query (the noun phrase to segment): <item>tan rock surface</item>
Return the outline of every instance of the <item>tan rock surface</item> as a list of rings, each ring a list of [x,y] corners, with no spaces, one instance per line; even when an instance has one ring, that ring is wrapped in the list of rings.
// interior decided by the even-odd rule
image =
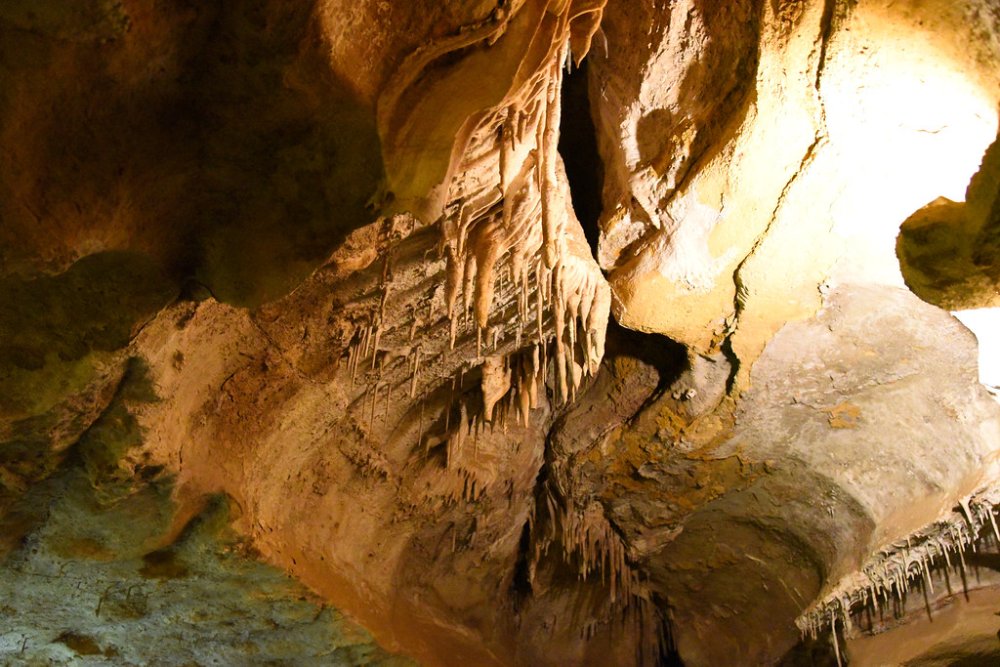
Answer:
[[[248,0],[228,4],[9,1],[0,10],[0,591],[30,591],[15,633],[0,634],[0,657],[69,661],[115,649],[123,660],[178,662],[205,658],[168,632],[147,646],[129,646],[120,622],[84,605],[96,588],[53,607],[66,590],[42,576],[58,570],[108,586],[112,611],[131,614],[130,581],[146,605],[134,627],[200,617],[224,659],[393,663],[397,651],[428,665],[833,664],[839,657],[984,655],[992,579],[973,582],[965,568],[995,568],[992,528],[1000,495],[1000,409],[976,379],[976,340],[941,308],[991,304],[996,281],[996,148],[1000,70],[1000,10],[990,1],[528,0],[422,3]],[[913,614],[921,606],[953,611],[959,582],[984,603],[962,606],[976,632],[946,622],[926,629]],[[339,611],[319,608],[259,560],[287,571]],[[904,656],[907,632],[926,640]]]
[[[601,151],[608,169],[601,259],[612,284],[616,317],[628,327],[661,333],[708,353],[726,341],[740,362],[736,386],[746,389],[750,367],[770,338],[785,321],[807,317],[820,306],[818,287],[827,279],[894,284],[900,282],[890,247],[899,225],[915,208],[944,193],[960,196],[997,126],[997,41],[988,28],[997,20],[996,8],[983,2],[825,3],[656,3],[611,4],[603,27],[610,50],[593,55],[594,103],[605,133]],[[649,23],[632,18],[639,11],[660,18]]]

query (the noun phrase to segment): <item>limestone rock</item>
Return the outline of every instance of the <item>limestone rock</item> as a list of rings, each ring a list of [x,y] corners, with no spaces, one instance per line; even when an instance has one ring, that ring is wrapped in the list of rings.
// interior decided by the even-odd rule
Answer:
[[[1000,143],[994,142],[984,157],[982,167],[970,183],[964,204],[942,198],[938,199],[916,212],[903,223],[897,245],[902,270],[909,288],[925,300],[951,311],[1000,307],[1000,274],[996,271],[1000,261]]]
[[[174,3],[5,1],[0,15],[0,661],[253,662],[462,665],[834,664],[838,659],[938,661],[986,655],[997,577],[966,572],[997,567],[994,528],[1000,497],[1000,409],[976,379],[976,340],[941,308],[993,305],[997,281],[996,146],[1000,71],[1000,10],[992,0],[733,0],[499,0]],[[922,625],[920,608],[952,621]]]
[[[995,25],[997,9],[987,2],[824,3],[818,2],[647,2],[610,4],[603,27],[608,47],[593,54],[593,102],[603,130],[602,155],[608,170],[604,207],[602,258],[613,288],[615,316],[628,327],[662,333],[707,353],[727,343],[739,359],[738,388],[746,388],[751,366],[768,340],[786,321],[807,317],[820,306],[818,287],[831,275],[883,284],[900,284],[891,245],[899,225],[914,209],[941,194],[959,197],[996,129],[998,44],[990,28],[980,31],[973,25]]]

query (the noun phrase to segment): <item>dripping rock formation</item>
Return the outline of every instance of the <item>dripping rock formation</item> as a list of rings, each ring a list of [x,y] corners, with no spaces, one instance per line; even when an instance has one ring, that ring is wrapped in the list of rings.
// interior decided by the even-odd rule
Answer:
[[[1000,664],[1000,7],[992,0],[349,0],[192,2],[6,0],[0,4],[0,664],[678,665],[923,665]]]

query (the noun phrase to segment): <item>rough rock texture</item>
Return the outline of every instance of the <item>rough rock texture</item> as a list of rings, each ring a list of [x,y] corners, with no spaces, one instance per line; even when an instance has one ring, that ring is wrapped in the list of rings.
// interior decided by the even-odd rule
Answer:
[[[170,486],[159,481],[144,485],[123,501],[110,506],[95,491],[82,467],[70,466],[34,489],[22,501],[23,505],[44,506],[45,520],[18,549],[9,555],[0,570],[1,619],[0,660],[5,664],[240,664],[253,663],[412,666],[412,661],[387,654],[372,641],[370,635],[318,600],[285,574],[256,560],[252,547],[231,532],[225,499],[215,498],[184,526],[171,525]]]
[[[915,213],[903,223],[897,245],[900,262],[908,287],[924,300],[952,311],[1000,307],[1000,275],[997,271],[1000,254],[1000,143],[994,142],[984,157],[981,168],[970,183],[964,204],[942,198],[934,201]]]
[[[997,480],[996,444],[1000,438],[1000,414],[986,390],[976,384],[975,339],[950,316],[900,289],[845,286],[830,294],[820,314],[808,321],[786,325],[771,342],[753,370],[752,384],[723,437],[698,428],[698,390],[685,388],[683,379],[605,437],[572,434],[573,451],[557,451],[560,488],[570,489],[578,506],[596,502],[622,534],[632,559],[650,577],[647,584],[670,601],[675,639],[682,656],[692,664],[762,664],[778,659],[796,640],[798,629],[772,623],[774,618],[793,616],[863,565],[866,557],[950,511],[958,501]],[[589,394],[578,403],[580,412],[589,411]]]
[[[539,0],[415,2],[242,0],[233,4],[11,1],[0,9],[0,591],[28,591],[35,605],[0,607],[17,625],[0,638],[0,654],[66,662],[87,655],[175,664],[208,659],[396,663],[395,651],[428,665],[785,664],[936,660],[988,654],[997,578],[966,570],[995,568],[994,509],[1000,499],[1000,408],[976,379],[976,340],[943,309],[995,303],[996,148],[1000,88],[1000,10],[990,1]],[[127,628],[202,619],[211,643],[195,649],[167,631],[148,645],[128,645]],[[279,567],[369,630],[384,650],[332,608],[322,610],[268,566]],[[922,626],[921,608],[964,621]]]
[[[608,49],[597,48],[591,60],[592,93],[607,173],[600,259],[613,288],[615,317],[628,327],[661,333],[708,353],[726,344],[741,362],[736,381],[746,389],[751,364],[784,321],[810,316],[821,304],[817,288],[831,272],[881,282],[899,283],[892,245],[900,223],[918,208],[941,195],[960,199],[997,127],[998,9],[989,2],[698,2],[624,2],[610,4],[602,29]]]
[[[967,596],[968,602],[955,602],[933,611],[929,618],[923,608],[907,619],[908,623],[897,632],[881,634],[852,643],[851,648],[852,664],[871,665],[901,664],[934,667],[949,665],[986,665],[995,663],[1000,657],[1000,650],[997,645],[996,624],[990,617],[995,615],[1000,602],[994,590],[970,591]],[[942,635],[951,637],[946,641],[939,640]],[[943,632],[939,629],[942,625],[947,629]]]

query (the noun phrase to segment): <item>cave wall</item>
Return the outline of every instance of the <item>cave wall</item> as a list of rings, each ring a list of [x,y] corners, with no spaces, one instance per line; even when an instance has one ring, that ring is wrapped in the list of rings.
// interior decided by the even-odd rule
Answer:
[[[603,25],[609,48],[596,50],[591,59],[594,111],[602,127],[602,154],[610,176],[606,179],[601,262],[613,288],[615,317],[632,328],[664,334],[708,354],[726,344],[741,363],[736,380],[745,389],[753,362],[782,323],[812,315],[822,303],[817,287],[827,280],[902,285],[892,249],[899,226],[911,213],[941,195],[960,200],[997,128],[997,9],[987,2],[836,3],[824,2],[657,3],[651,2],[613,4]]]
[[[172,530],[125,548],[98,526],[75,558],[135,569],[148,554],[189,548],[180,530],[221,494],[234,509],[222,520],[254,549],[247,554],[285,570],[370,630],[381,645],[427,664],[699,664],[776,662],[798,645],[829,661],[833,645],[808,643],[833,626],[860,656],[878,654],[848,624],[880,585],[901,599],[915,554],[936,565],[981,539],[996,498],[1000,410],[976,378],[976,340],[944,310],[995,303],[995,164],[1000,71],[1000,14],[991,2],[548,0],[416,3],[243,1],[219,6],[129,2],[9,2],[0,11],[0,548],[5,586],[49,527],[43,508],[90,502],[80,488],[100,495],[93,526],[123,511],[152,483],[170,500],[154,511]],[[86,631],[96,646],[119,645],[97,622]],[[585,230],[573,206],[589,187]],[[592,140],[581,159],[565,142]],[[46,635],[39,652],[63,650]],[[577,169],[599,159],[586,180]]]

